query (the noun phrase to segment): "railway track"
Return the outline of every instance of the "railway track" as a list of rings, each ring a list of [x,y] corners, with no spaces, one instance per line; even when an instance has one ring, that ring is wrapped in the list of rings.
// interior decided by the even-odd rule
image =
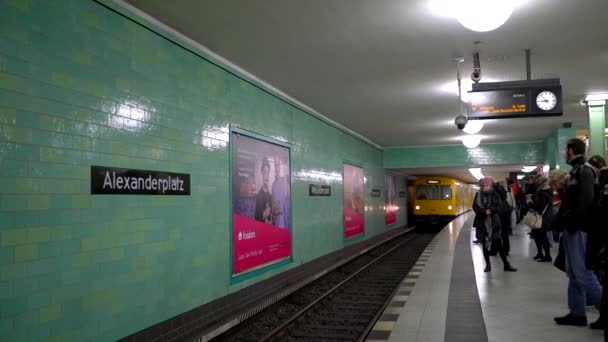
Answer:
[[[323,277],[297,291],[232,329],[217,337],[212,341],[362,341],[369,332],[392,296],[399,283],[414,265],[419,256],[436,234],[413,231],[390,241],[376,248],[329,273]]]

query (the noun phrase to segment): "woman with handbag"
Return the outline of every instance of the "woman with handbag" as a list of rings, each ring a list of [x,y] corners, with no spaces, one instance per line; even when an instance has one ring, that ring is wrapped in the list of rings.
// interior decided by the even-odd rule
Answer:
[[[552,203],[553,191],[546,178],[541,175],[537,175],[534,180],[537,190],[533,197],[532,201],[528,204],[531,210],[528,214],[527,223],[532,229],[532,238],[533,238],[537,248],[537,253],[534,259],[540,262],[551,262],[552,260],[550,249],[550,245],[547,233],[549,230],[548,224],[550,220],[545,219],[552,213]]]
[[[508,262],[502,243],[501,224],[499,213],[501,202],[499,194],[493,188],[493,178],[486,177],[481,180],[482,189],[476,194],[473,205],[473,209],[476,214],[474,221],[474,225],[476,228],[476,237],[482,244],[483,253],[486,264],[484,272],[491,272],[490,255],[490,250],[495,247],[503,262],[505,271],[513,272],[517,270]]]

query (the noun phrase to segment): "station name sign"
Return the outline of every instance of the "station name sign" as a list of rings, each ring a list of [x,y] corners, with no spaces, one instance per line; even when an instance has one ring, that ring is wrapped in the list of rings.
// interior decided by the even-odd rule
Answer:
[[[309,196],[331,196],[331,187],[330,185],[310,184],[309,185]]]
[[[143,170],[118,168],[98,166],[91,166],[91,194],[111,194],[134,195],[190,195],[190,175],[188,174]]]
[[[468,113],[470,119],[492,119],[526,117],[559,116],[563,115],[562,94],[562,88],[558,79],[548,79],[546,80],[516,81],[508,82],[479,83],[473,85],[473,89],[469,94],[469,100]]]
[[[372,189],[371,192],[371,197],[380,197],[381,195],[381,190],[379,189]]]

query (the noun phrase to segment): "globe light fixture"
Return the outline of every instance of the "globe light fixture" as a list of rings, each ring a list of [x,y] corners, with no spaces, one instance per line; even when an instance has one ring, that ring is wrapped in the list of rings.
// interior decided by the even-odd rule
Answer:
[[[468,134],[476,134],[480,132],[484,125],[484,122],[480,120],[469,120],[466,125],[463,131]]]
[[[463,26],[473,31],[480,32],[485,32],[492,31],[502,26],[510,17],[513,11],[513,0],[461,0],[457,10],[456,18]]]
[[[436,15],[456,18],[460,24],[470,30],[478,32],[487,32],[492,31],[504,25],[511,15],[515,7],[519,6],[526,2],[525,0],[430,0],[431,9]]]
[[[478,147],[481,141],[481,136],[477,135],[469,135],[461,138],[461,140],[464,146],[466,146],[468,148],[473,148]]]

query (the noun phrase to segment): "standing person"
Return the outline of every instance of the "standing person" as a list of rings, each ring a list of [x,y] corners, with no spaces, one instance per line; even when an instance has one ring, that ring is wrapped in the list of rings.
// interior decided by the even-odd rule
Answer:
[[[512,208],[509,203],[508,199],[509,195],[508,188],[505,180],[496,184],[495,190],[499,194],[501,201],[499,208],[499,214],[501,221],[501,236],[503,248],[507,257],[510,252],[510,243],[509,236],[512,232],[511,217]],[[493,252],[492,255],[496,255]]]
[[[516,211],[515,209],[516,219],[514,226],[520,222],[521,197],[521,186],[519,181],[512,181],[511,187],[513,195],[515,199]]]
[[[549,217],[552,212],[552,203],[553,191],[545,177],[541,175],[535,176],[535,185],[537,186],[537,190],[531,202],[528,204],[531,210],[533,210],[542,215],[543,219],[543,222],[541,227],[537,229],[532,229],[532,236],[535,242],[537,249],[537,253],[534,259],[540,262],[551,262],[552,260],[550,252],[550,247],[549,238],[547,234],[549,230],[548,224],[550,223]]]
[[[493,178],[486,177],[481,180],[482,189],[476,194],[473,205],[473,209],[476,214],[474,221],[474,225],[476,228],[476,237],[482,244],[483,253],[486,264],[484,272],[491,272],[490,253],[491,249],[496,248],[503,262],[504,270],[511,272],[517,271],[508,261],[502,245],[501,232],[501,220],[499,216],[499,210],[501,203],[500,195],[492,188]]]
[[[594,211],[592,228],[589,234],[587,249],[587,265],[592,269],[604,275],[601,276],[603,289],[608,286],[607,275],[608,261],[606,252],[608,248],[608,233],[606,225],[608,221],[608,171],[607,164],[604,158],[598,155],[594,155],[589,159],[589,163],[595,170],[598,177],[598,184],[595,195]],[[600,309],[600,315],[597,321],[591,323],[589,328],[596,329],[604,329],[604,336],[606,341],[608,341],[608,326],[607,322],[608,312],[608,294],[603,290]]]
[[[529,209],[528,203],[531,202],[531,201],[533,197],[536,192],[536,187],[534,183],[534,179],[535,175],[531,175],[527,176],[526,181],[523,192],[522,193],[522,207],[520,215],[520,220],[524,218],[526,216],[527,212]]]
[[[594,273],[587,269],[586,260],[587,232],[591,226],[590,219],[594,202],[595,178],[594,170],[587,164],[584,156],[586,147],[585,143],[579,139],[570,139],[567,143],[565,151],[566,160],[572,167],[560,209],[557,227],[564,230],[562,238],[565,257],[566,273],[569,279],[568,292],[568,301],[569,313],[565,316],[553,318],[558,325],[569,325],[582,326],[587,325],[586,310],[586,303],[600,305],[602,290],[598,280]]]
[[[567,179],[569,174],[565,171],[558,169],[552,169],[549,173],[548,181],[552,191],[551,219],[549,223],[550,234],[550,240],[553,242],[559,242],[559,237],[561,233],[554,229],[554,223],[558,215],[561,205],[561,200],[563,197],[565,187],[567,184]]]
[[[504,186],[507,192],[507,202],[511,208],[510,216],[511,230],[509,235],[512,235],[512,231],[517,223],[517,209],[518,205],[516,200],[517,196],[513,187],[513,182],[511,179],[507,179],[504,184]]]

